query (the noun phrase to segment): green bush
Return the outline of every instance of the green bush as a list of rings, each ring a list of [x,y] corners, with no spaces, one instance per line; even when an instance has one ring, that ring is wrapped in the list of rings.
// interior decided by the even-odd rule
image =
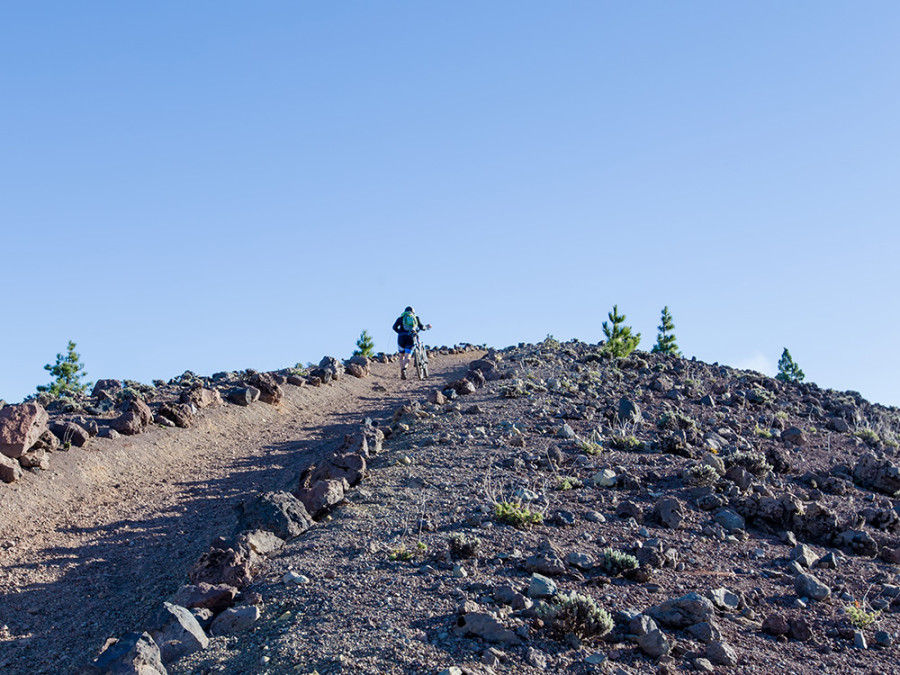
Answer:
[[[579,478],[568,476],[558,476],[556,486],[559,491],[567,491],[583,487],[583,483]]]
[[[481,544],[481,540],[477,537],[467,537],[461,533],[452,534],[448,539],[448,545],[451,555],[455,558],[470,558],[475,556]]]
[[[535,524],[542,524],[543,520],[543,514],[539,512],[533,512],[527,507],[518,502],[503,502],[495,504],[495,516],[498,522],[509,524],[520,529],[526,528]]]
[[[544,618],[547,624],[553,632],[562,637],[572,634],[583,640],[602,637],[613,629],[613,620],[607,611],[600,607],[596,603],[590,596],[579,594],[574,591],[568,594],[562,593],[557,595]]]
[[[639,566],[639,562],[635,557],[611,548],[606,548],[601,553],[599,564],[602,571],[610,576],[617,576],[631,569],[635,569]]]
[[[620,450],[633,451],[637,452],[644,449],[644,443],[639,440],[633,435],[614,435],[609,440],[610,447]]]

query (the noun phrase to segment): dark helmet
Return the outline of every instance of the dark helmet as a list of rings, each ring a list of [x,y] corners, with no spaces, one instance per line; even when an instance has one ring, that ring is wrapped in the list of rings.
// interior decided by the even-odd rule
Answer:
[[[407,312],[415,313],[413,307],[411,306],[407,306],[404,311]]]

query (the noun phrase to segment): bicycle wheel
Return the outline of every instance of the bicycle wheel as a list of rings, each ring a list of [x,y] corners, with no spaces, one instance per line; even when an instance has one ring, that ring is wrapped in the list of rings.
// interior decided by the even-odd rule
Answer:
[[[424,366],[421,352],[421,348],[417,348],[414,352],[414,361],[417,375],[419,380],[424,380]]]

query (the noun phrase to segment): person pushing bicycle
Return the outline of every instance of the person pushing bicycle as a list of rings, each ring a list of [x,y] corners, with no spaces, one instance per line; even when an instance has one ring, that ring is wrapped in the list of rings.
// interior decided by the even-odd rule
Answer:
[[[407,306],[402,314],[398,317],[393,326],[393,330],[398,334],[398,346],[400,354],[401,379],[407,379],[407,368],[411,354],[415,345],[415,337],[419,330],[426,330],[431,328],[431,324],[424,325],[421,320],[416,314],[412,306]]]

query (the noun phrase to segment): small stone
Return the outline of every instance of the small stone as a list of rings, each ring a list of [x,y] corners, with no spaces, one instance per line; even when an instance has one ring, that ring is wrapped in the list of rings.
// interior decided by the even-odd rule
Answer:
[[[867,650],[867,642],[864,633],[858,630],[854,632],[854,638],[853,636],[854,647],[863,650]]]
[[[468,577],[468,573],[464,567],[460,565],[454,566],[452,574],[454,578],[464,578]]]
[[[282,582],[286,585],[299,585],[309,583],[310,579],[306,576],[292,571],[288,571],[282,578]]]
[[[240,606],[227,609],[217,616],[210,626],[210,633],[218,636],[236,633],[248,629],[260,616],[260,611],[258,607],[254,606]]]
[[[711,643],[707,648],[706,656],[712,664],[730,667],[737,665],[738,659],[736,652],[728,643],[719,641]]]
[[[794,583],[795,591],[800,598],[808,598],[819,601],[823,600],[831,594],[830,588],[810,574],[805,573],[797,576]]]
[[[639,637],[638,640],[638,645],[644,653],[653,658],[658,658],[667,654],[671,651],[672,646],[661,631],[657,629]]]
[[[612,469],[604,469],[592,476],[592,482],[599,487],[612,487],[616,485],[617,475]]]
[[[591,665],[600,665],[607,661],[607,656],[600,652],[596,652],[589,655],[585,658],[585,662]]]
[[[893,646],[893,638],[892,634],[886,631],[880,630],[875,632],[874,637],[874,644],[878,647],[889,648]]]
[[[694,669],[702,673],[714,673],[715,669],[712,663],[708,659],[700,657],[694,660],[693,663]]]
[[[547,598],[556,595],[558,588],[556,583],[551,579],[539,573],[533,573],[531,579],[528,590],[528,596],[531,598]]]

